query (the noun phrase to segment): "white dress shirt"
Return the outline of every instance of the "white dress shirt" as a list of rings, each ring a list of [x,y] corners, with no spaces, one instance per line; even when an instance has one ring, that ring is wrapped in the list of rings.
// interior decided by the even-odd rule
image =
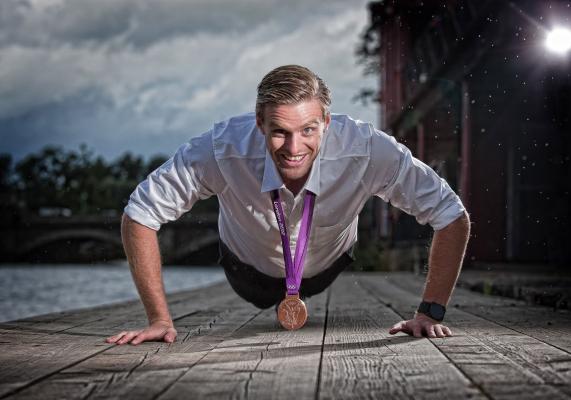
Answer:
[[[305,190],[317,194],[303,277],[311,277],[328,267],[357,241],[358,215],[367,200],[374,194],[414,217],[421,224],[429,223],[435,231],[441,229],[462,215],[464,208],[459,198],[444,180],[425,164],[412,156],[410,151],[392,137],[373,128],[371,124],[352,119],[346,115],[332,114],[331,124],[323,137],[320,150],[303,189],[295,197],[285,186],[265,145],[265,138],[256,126],[254,113],[247,113],[216,124],[211,130],[181,146],[173,157],[147,177],[133,192],[124,211],[130,218],[156,231],[163,223],[175,220],[191,209],[196,201],[217,195],[220,208],[219,227],[220,238],[240,260],[273,277],[285,277],[281,239],[272,206],[270,192],[279,188],[286,219],[293,255],[300,226]]]

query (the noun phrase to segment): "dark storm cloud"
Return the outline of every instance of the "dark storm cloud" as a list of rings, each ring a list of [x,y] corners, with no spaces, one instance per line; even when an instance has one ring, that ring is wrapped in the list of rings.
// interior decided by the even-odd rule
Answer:
[[[252,111],[255,99],[255,88],[262,76],[275,66],[293,63],[306,65],[322,75],[333,91],[333,111],[346,112],[362,119],[374,120],[374,109],[365,109],[351,103],[350,98],[364,85],[374,85],[374,79],[365,80],[355,63],[354,49],[360,33],[367,22],[366,1],[276,1],[98,0],[0,0],[0,99],[0,140],[3,144],[2,150],[18,155],[37,150],[46,144],[78,145],[84,143],[107,156],[114,156],[128,149],[144,154],[169,151],[175,146],[208,129],[212,123],[238,113]]]
[[[343,2],[330,0],[325,8],[322,2],[309,2],[300,0],[282,1],[273,1],[197,0],[193,1],[183,0],[162,1],[148,0],[63,0],[59,1],[5,0],[0,3],[0,45],[44,46],[42,45],[77,44],[83,42],[104,43],[114,39],[121,44],[139,47],[145,47],[161,41],[181,36],[203,33],[214,33],[218,34],[231,33],[238,34],[253,29],[260,24],[269,23],[279,24],[286,31],[295,30],[307,20],[313,18],[317,14],[334,13]]]
[[[119,2],[99,1],[101,2],[85,1],[50,2],[44,5],[26,0],[8,0],[0,3],[0,46],[12,46],[16,45],[33,47],[40,46],[59,45],[63,43],[75,43],[85,41],[103,42],[125,33],[129,28],[133,14],[131,5]]]
[[[0,135],[3,139],[2,152],[11,153],[15,159],[23,158],[30,149],[38,148],[38,140],[42,145],[46,144],[43,140],[47,134],[50,139],[49,144],[62,146],[71,149],[78,149],[81,144],[85,144],[97,154],[103,154],[113,159],[128,150],[136,154],[171,154],[180,145],[201,132],[193,131],[191,127],[184,129],[169,128],[167,124],[151,124],[152,118],[142,118],[129,107],[124,107],[120,110],[116,109],[105,94],[96,90],[86,90],[57,103],[53,103],[20,116],[3,120],[0,124]],[[213,121],[208,121],[209,116],[205,115],[194,120],[195,125],[207,126]]]

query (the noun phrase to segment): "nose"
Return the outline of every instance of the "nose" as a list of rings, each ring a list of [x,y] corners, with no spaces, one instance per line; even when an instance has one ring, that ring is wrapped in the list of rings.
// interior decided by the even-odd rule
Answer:
[[[286,140],[284,144],[285,149],[292,155],[296,155],[298,153],[300,146],[300,138],[298,134],[297,133],[293,133],[289,135],[287,135]]]

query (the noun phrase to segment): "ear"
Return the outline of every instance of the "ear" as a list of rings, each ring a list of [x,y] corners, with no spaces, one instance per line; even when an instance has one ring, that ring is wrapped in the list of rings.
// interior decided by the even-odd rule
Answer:
[[[325,123],[324,133],[325,132],[327,131],[331,121],[331,114],[328,112],[325,117],[324,123]]]

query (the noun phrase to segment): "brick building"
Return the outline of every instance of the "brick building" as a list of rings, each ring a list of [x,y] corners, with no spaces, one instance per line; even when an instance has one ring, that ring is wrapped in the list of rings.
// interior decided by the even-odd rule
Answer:
[[[458,192],[472,217],[473,227],[466,260],[470,262],[512,262],[564,264],[571,261],[571,226],[570,216],[571,52],[560,54],[551,53],[545,46],[545,35],[555,25],[571,26],[571,7],[569,1],[534,1],[502,2],[490,0],[443,1],[414,1],[400,0],[369,3],[371,23],[364,37],[363,52],[368,55],[369,67],[376,66],[380,78],[378,92],[374,95],[380,106],[380,128],[410,148],[415,156],[434,168]],[[376,199],[374,209],[376,233],[387,240],[393,253],[403,254],[415,249],[425,250],[431,229],[417,225],[413,218]]]

